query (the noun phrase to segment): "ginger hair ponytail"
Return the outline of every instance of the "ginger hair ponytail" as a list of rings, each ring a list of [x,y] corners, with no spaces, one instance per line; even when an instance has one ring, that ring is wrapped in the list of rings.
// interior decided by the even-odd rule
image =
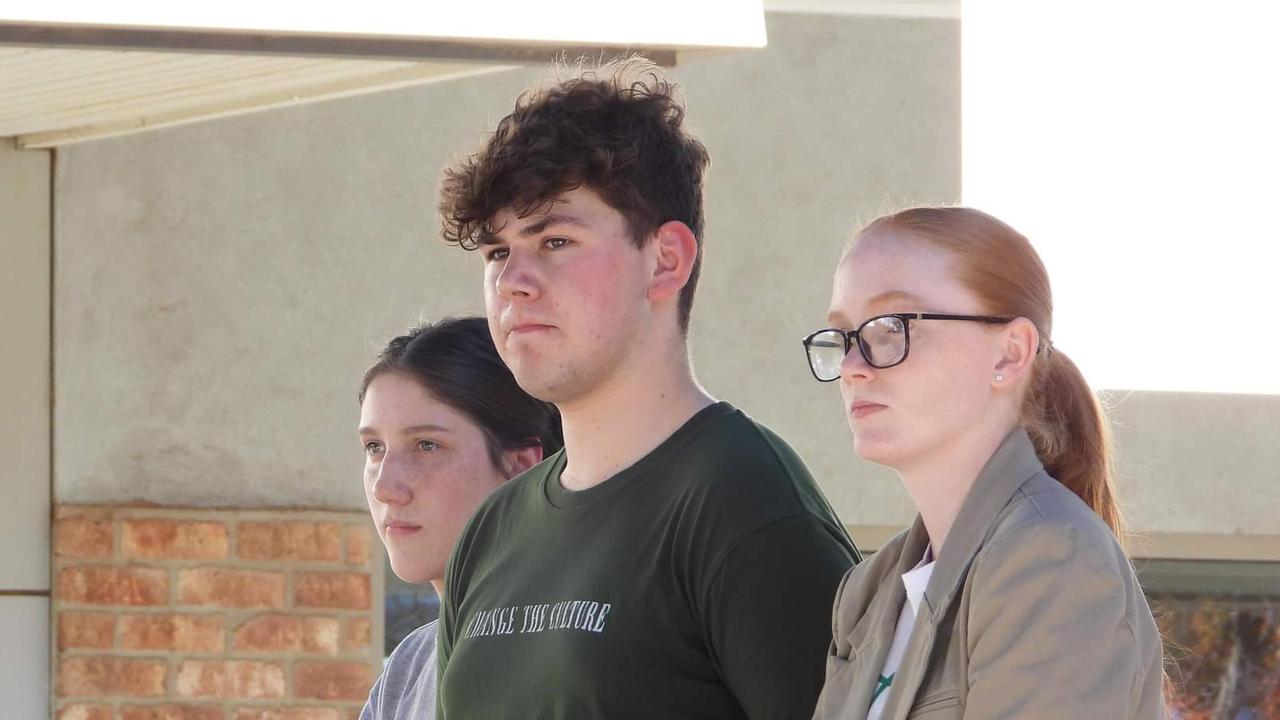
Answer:
[[[1111,451],[1111,432],[1101,404],[1076,365],[1066,354],[1051,347],[1035,360],[1031,382],[1022,405],[1022,421],[1047,472],[1077,495],[1100,516],[1121,541],[1125,539],[1125,529],[1114,486]]]

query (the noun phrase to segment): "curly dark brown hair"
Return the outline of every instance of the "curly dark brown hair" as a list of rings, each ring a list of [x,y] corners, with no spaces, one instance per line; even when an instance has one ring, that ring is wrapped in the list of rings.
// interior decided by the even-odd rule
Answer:
[[[557,70],[568,77],[522,94],[479,152],[444,170],[439,206],[444,241],[473,251],[495,230],[489,226],[496,213],[508,208],[521,218],[543,210],[560,195],[579,187],[588,187],[622,215],[637,247],[646,244],[661,224],[675,219],[690,227],[699,247],[692,272],[679,300],[679,327],[686,332],[701,265],[703,232],[702,177],[710,159],[705,147],[684,128],[685,109],[674,85],[653,62],[633,56],[594,67],[561,65]]]

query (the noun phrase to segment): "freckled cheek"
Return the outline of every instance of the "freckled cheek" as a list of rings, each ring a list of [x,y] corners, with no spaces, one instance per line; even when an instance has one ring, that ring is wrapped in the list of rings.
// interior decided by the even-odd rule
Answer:
[[[470,481],[470,465],[465,458],[455,456],[448,458],[433,458],[422,461],[415,470],[415,501],[429,505],[436,506],[449,501],[466,488]]]

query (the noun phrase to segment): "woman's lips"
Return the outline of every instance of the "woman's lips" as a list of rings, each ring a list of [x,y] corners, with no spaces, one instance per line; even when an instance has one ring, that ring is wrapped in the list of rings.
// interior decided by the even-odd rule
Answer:
[[[860,401],[853,404],[850,411],[853,418],[863,418],[881,411],[887,409],[887,406],[875,403],[863,402]]]
[[[401,537],[413,534],[422,529],[420,525],[400,522],[394,522],[386,524],[386,535],[390,537]]]

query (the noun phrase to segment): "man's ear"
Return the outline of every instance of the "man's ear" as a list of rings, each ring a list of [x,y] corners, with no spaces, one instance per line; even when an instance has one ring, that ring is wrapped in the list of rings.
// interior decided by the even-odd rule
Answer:
[[[502,456],[503,472],[509,480],[526,471],[543,460],[543,451],[540,445],[535,444],[504,450]]]
[[[649,284],[648,297],[651,301],[660,301],[677,296],[688,282],[697,258],[698,248],[697,241],[691,229],[681,221],[668,221],[657,228],[651,241],[650,250],[654,253],[655,267]]]

